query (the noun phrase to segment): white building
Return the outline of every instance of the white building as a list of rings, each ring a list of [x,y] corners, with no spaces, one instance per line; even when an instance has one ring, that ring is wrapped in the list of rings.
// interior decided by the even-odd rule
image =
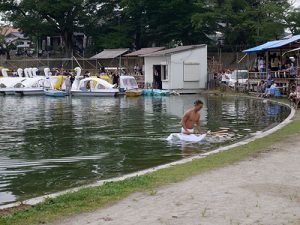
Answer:
[[[145,62],[145,87],[152,87],[160,89],[174,90],[180,93],[199,93],[201,89],[205,89],[207,84],[207,45],[192,45],[190,46],[182,46],[170,49],[160,51],[145,55],[144,54]]]

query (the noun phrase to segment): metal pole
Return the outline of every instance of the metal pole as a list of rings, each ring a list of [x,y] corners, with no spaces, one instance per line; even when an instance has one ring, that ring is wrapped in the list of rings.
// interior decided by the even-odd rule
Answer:
[[[121,70],[122,64],[121,59],[122,61],[122,56],[120,54],[119,61],[119,76],[121,76]]]
[[[95,62],[96,62],[96,74],[98,74],[98,67],[97,58]],[[100,76],[100,73],[99,74]]]
[[[74,68],[74,60],[73,62],[74,58],[74,52],[72,47],[72,56],[71,65],[72,69],[71,67],[72,71]]]
[[[238,61],[239,57],[239,54],[237,49],[237,89],[236,89],[238,92],[239,88],[239,59]]]
[[[119,10],[118,21],[119,31],[120,33],[121,28],[120,24],[121,20],[121,13]],[[121,59],[122,55],[120,55],[119,62],[119,76],[121,76],[121,67],[122,65],[121,66],[122,62],[121,63],[122,57]],[[121,47],[121,39],[119,35],[119,47]]]

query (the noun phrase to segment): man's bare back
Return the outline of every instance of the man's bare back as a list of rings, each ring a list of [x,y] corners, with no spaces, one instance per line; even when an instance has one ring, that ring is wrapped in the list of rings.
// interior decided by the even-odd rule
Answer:
[[[200,113],[199,113],[203,106],[203,105],[202,101],[199,100],[195,102],[194,107],[186,112],[183,117],[181,122],[182,126],[182,133],[186,134],[190,134],[194,133],[194,130],[196,124],[196,127],[197,133],[201,133],[200,122]]]

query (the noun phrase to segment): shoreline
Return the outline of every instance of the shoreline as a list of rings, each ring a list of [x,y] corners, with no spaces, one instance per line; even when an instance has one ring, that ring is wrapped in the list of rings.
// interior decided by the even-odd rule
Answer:
[[[95,225],[104,224],[108,220],[110,225],[129,224],[140,224],[163,225],[167,224],[178,225],[186,224],[195,225],[203,224],[208,225],[236,225],[240,224],[249,225],[255,225],[269,224],[276,225],[298,225],[300,221],[300,197],[299,192],[300,174],[297,168],[300,161],[300,142],[297,134],[275,143],[253,156],[220,168],[216,168],[188,178],[182,181],[163,186],[148,192],[142,192],[134,193],[122,200],[91,212],[77,214],[73,216],[66,216],[46,224],[57,225],[71,224],[76,225]]]
[[[54,200],[57,198],[62,198],[65,196],[70,196],[75,195],[79,192],[83,191],[87,189],[94,189],[104,187],[108,184],[112,185],[116,185],[121,182],[128,182],[133,179],[138,178],[142,179],[146,176],[150,176],[155,173],[160,173],[166,170],[171,170],[178,167],[188,166],[190,164],[197,163],[209,158],[217,157],[221,154],[227,153],[236,149],[240,149],[242,147],[263,139],[264,138],[279,131],[286,126],[290,124],[295,116],[296,111],[287,104],[274,100],[269,100],[267,101],[272,101],[277,103],[291,108],[291,113],[283,122],[276,126],[270,129],[265,132],[261,132],[250,138],[241,141],[231,145],[219,148],[210,152],[198,155],[178,161],[177,161],[145,170],[130,174],[124,176],[106,180],[102,180],[90,185],[87,185],[76,188],[70,189],[60,192],[27,200],[22,202],[6,205],[6,207],[0,207],[0,209],[9,211],[11,208],[13,212],[15,208],[28,206],[29,210],[33,207],[45,204],[49,201]],[[189,175],[186,177],[190,177],[194,175]],[[134,190],[132,192],[134,193],[138,190]],[[118,198],[117,201],[121,199]],[[100,208],[100,206],[95,208]],[[54,216],[56,219],[58,217]],[[112,201],[109,201],[107,204]],[[1,223],[1,216],[0,221]]]

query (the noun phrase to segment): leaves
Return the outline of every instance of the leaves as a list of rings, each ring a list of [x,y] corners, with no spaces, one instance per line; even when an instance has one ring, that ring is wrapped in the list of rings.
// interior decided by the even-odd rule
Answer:
[[[225,44],[230,46],[241,45],[252,45],[281,37],[287,27],[294,33],[300,32],[300,10],[292,10],[288,0],[171,0],[167,1],[163,0],[51,0],[0,0],[0,12],[4,12],[6,18],[28,35],[40,37],[49,36],[62,36],[67,48],[72,48],[72,36],[74,32],[83,32],[93,40],[91,50],[98,53],[100,48],[132,47],[137,49],[150,46],[167,46],[173,43],[182,44],[195,44],[202,43],[215,44],[208,38],[216,34],[222,34]]]

